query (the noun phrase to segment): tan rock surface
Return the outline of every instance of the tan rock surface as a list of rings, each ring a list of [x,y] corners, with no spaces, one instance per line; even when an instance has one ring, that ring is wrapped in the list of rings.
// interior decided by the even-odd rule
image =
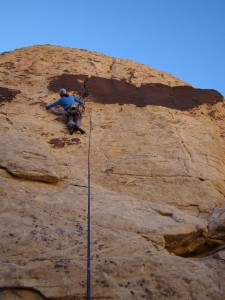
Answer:
[[[0,55],[0,142],[0,223],[1,227],[0,300],[19,299],[82,299],[86,297],[87,209],[87,162],[89,131],[89,112],[92,119],[91,148],[91,296],[101,299],[224,299],[225,261],[225,157],[225,106],[223,97],[217,91],[196,89],[175,77],[129,60],[122,60],[89,51],[44,45],[20,49]],[[86,97],[86,109],[82,123],[87,135],[69,135],[60,110],[55,109],[52,114],[43,107],[58,97],[57,90],[65,86],[70,92]]]

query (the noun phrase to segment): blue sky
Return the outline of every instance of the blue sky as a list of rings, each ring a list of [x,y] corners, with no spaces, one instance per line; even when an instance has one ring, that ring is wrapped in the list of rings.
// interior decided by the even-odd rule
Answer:
[[[225,0],[97,0],[1,0],[1,7],[0,30],[1,35],[0,52],[8,51],[28,46],[43,44],[49,44],[95,51],[114,57],[129,59],[169,73],[199,88],[216,89],[225,96]]]

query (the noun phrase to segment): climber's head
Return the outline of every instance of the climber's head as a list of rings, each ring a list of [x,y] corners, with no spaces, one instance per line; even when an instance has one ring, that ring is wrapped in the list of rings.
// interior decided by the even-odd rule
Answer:
[[[61,88],[59,91],[60,96],[67,95],[67,92],[65,88]]]

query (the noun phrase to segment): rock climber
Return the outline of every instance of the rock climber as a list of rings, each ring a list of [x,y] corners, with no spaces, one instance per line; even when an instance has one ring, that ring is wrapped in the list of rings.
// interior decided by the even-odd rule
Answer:
[[[84,106],[84,104],[83,100],[82,100],[77,97],[73,95],[69,95],[66,90],[67,89],[61,88],[59,91],[60,97],[58,100],[50,104],[46,105],[47,110],[58,105],[63,107],[66,113],[66,118],[68,129],[69,127],[70,134],[72,134],[76,131],[78,131],[82,134],[86,133],[85,132],[84,130],[80,128],[82,113],[79,108],[79,104],[83,106]]]

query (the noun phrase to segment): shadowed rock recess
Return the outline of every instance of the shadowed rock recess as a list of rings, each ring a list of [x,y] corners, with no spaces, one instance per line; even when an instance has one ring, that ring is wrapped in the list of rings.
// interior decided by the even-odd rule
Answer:
[[[213,104],[223,101],[223,96],[218,92],[214,90],[210,90],[196,89],[190,86],[179,86],[171,87],[163,84],[147,85],[142,85],[138,87],[130,83],[123,80],[109,79],[98,77],[90,77],[82,75],[77,75],[64,74],[58,76],[51,81],[48,88],[53,92],[58,92],[61,86],[65,86],[68,91],[74,90],[84,97],[92,97],[95,102],[105,104],[133,104],[140,107],[144,107],[148,105],[162,106],[164,107],[181,110],[189,110],[203,104]]]
[[[16,96],[16,95],[20,93],[20,91],[18,90],[9,89],[9,88],[0,87],[0,103],[3,102],[8,101],[12,101]]]
[[[91,297],[101,299],[203,299],[223,300],[225,291],[225,104],[223,96],[215,90],[196,88],[172,75],[132,61],[110,57],[96,52],[48,45],[39,45],[2,53],[0,57],[0,151],[0,300],[32,300],[55,299],[61,300],[86,299],[87,210],[88,176],[87,161],[89,134],[81,135],[75,132],[71,137],[65,124],[62,109],[56,107],[50,111],[45,110],[45,105],[58,99],[58,90],[64,86],[70,93],[84,98],[86,108],[82,121],[82,128],[89,133],[90,117],[92,121],[91,154]]]

